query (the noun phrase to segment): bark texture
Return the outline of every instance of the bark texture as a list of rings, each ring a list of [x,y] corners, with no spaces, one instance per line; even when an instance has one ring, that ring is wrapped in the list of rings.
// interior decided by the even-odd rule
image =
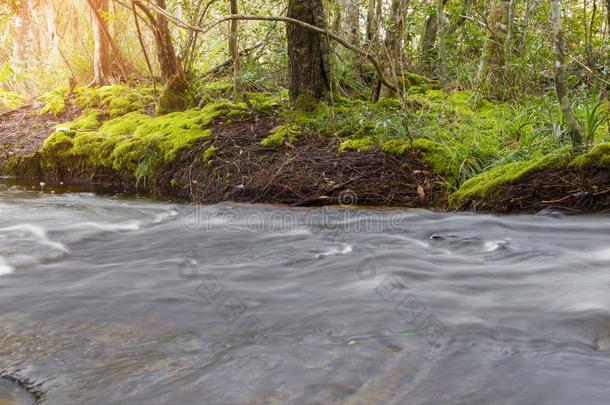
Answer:
[[[330,62],[330,47],[327,37],[318,33],[300,27],[296,24],[286,24],[287,33],[289,68],[289,88],[291,101],[296,102],[300,99],[325,99],[329,94],[331,87]],[[326,30],[324,6],[322,0],[290,0],[288,7],[288,17],[296,19]]]

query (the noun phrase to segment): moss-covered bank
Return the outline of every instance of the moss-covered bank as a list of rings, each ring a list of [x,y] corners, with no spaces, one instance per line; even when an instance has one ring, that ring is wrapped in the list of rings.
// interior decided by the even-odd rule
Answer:
[[[362,204],[474,209],[502,212],[533,211],[552,205],[563,205],[590,211],[601,211],[608,208],[605,189],[610,189],[607,176],[610,159],[607,129],[603,127],[589,139],[598,145],[587,152],[578,154],[550,129],[548,100],[534,100],[526,107],[482,100],[467,92],[444,93],[438,90],[414,89],[402,103],[389,99],[373,102],[337,97],[332,105],[314,102],[291,109],[283,93],[246,93],[238,102],[226,97],[232,92],[229,85],[215,81],[204,88],[198,96],[197,108],[155,116],[155,99],[151,89],[108,86],[96,89],[77,88],[71,95],[63,88],[40,97],[42,105],[35,115],[56,121],[35,150],[28,153],[14,153],[0,161],[4,173],[25,178],[70,181],[100,181],[136,185],[161,194],[199,201],[214,202],[225,200],[319,204],[340,202],[342,194],[350,193]],[[557,180],[563,185],[544,184],[544,177],[565,172],[570,180]]]

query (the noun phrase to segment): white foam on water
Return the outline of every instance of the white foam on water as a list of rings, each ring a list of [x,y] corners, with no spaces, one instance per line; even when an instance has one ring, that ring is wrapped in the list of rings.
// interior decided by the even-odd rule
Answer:
[[[27,233],[31,235],[41,244],[61,251],[66,254],[70,252],[63,244],[54,241],[49,238],[45,229],[40,226],[32,224],[24,223],[4,228],[0,228],[0,232],[20,232]]]
[[[98,229],[104,231],[112,232],[129,231],[136,231],[141,229],[141,221],[128,221],[121,223],[104,223],[88,222],[80,224],[80,226]]]
[[[606,248],[606,249],[597,250],[592,252],[589,252],[585,254],[587,258],[598,261],[610,261],[610,248]]]
[[[327,256],[340,255],[345,255],[350,253],[354,250],[353,249],[352,245],[348,244],[346,244],[341,248],[337,247],[333,247],[326,251],[326,252],[319,253],[314,257],[318,258]]]
[[[161,213],[156,215],[152,223],[155,224],[159,224],[164,222],[178,215],[178,211],[172,209],[172,210],[164,212]]]
[[[508,245],[509,241],[507,240],[500,240],[496,241],[486,241],[484,244],[483,248],[485,252],[493,252],[503,247]]]
[[[12,273],[14,270],[14,268],[9,265],[4,258],[5,257],[0,256],[0,276]]]

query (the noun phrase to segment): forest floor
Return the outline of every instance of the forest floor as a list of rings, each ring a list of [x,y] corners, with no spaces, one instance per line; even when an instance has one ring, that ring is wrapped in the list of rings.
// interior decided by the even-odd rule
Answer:
[[[502,213],[535,212],[551,207],[580,212],[610,212],[610,143],[600,142],[588,152],[575,153],[560,145],[548,148],[545,152],[479,169],[477,173],[463,174],[467,160],[453,160],[461,144],[447,145],[427,139],[406,141],[394,138],[380,141],[369,136],[337,135],[342,129],[330,131],[324,126],[316,127],[299,115],[282,113],[274,99],[256,96],[243,104],[213,97],[202,107],[155,117],[148,98],[121,87],[97,93],[86,90],[75,98],[56,99],[47,96],[47,106],[52,104],[57,111],[32,105],[0,114],[0,174],[29,180],[112,184],[144,188],[159,196],[201,203],[228,201],[278,203],[300,206],[342,205],[391,206],[486,211]],[[316,110],[316,125],[325,125],[326,111]],[[484,140],[491,123],[483,122],[480,139]],[[498,113],[485,106],[484,114],[496,118]],[[356,114],[347,108],[345,117]],[[490,151],[474,150],[482,156]],[[364,110],[359,104],[357,114]]]
[[[40,115],[40,106],[27,105],[17,109],[10,110],[0,114],[0,167],[12,156],[26,156],[34,153],[38,151],[57,125],[80,115],[81,111],[79,108],[71,107],[60,118],[52,114],[48,114]]]

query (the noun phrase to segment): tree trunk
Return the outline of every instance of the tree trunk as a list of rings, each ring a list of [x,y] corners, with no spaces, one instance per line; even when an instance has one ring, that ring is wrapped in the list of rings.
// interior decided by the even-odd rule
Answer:
[[[384,74],[388,77],[397,78],[402,68],[404,60],[403,45],[403,40],[405,28],[405,15],[409,4],[409,0],[392,0],[391,9],[392,20],[389,22],[384,43],[385,48],[383,52],[385,57],[384,60]],[[385,86],[381,87],[380,97],[389,97],[394,92]]]
[[[435,51],[434,49],[437,35],[438,25],[437,13],[435,12],[427,17],[425,25],[425,30],[420,47],[420,60],[419,62],[420,70],[425,73],[430,73],[432,64],[435,57]]]
[[[158,14],[154,23],[154,33],[158,60],[162,78],[166,83],[179,73],[179,66],[169,28],[167,18],[160,14]],[[157,6],[163,9],[166,9],[166,0],[156,0]]]
[[[444,7],[444,0],[436,0],[436,11],[438,31],[438,74],[439,80],[441,87],[445,87],[446,83],[446,29]]]
[[[376,10],[377,0],[369,0],[367,7],[366,32],[366,40],[369,45],[374,44],[379,36],[378,30],[379,24],[378,26],[378,21],[376,17]]]
[[[17,64],[24,63],[28,54],[29,42],[29,29],[31,16],[29,12],[30,8],[27,0],[21,0],[18,4],[17,14],[14,18],[14,37],[12,53],[12,60]]]
[[[503,67],[504,63],[503,50],[503,46],[506,36],[506,32],[509,0],[490,0],[489,7],[490,11],[487,24],[488,34],[485,40],[477,72],[476,79],[477,85],[486,84],[491,88],[500,83],[503,75]]]
[[[56,59],[59,54],[59,37],[57,31],[57,26],[55,12],[54,3],[50,2],[45,5],[45,16],[47,27],[47,33],[49,41],[49,47],[51,59]]]
[[[350,43],[358,47],[360,46],[359,24],[360,14],[360,5],[359,0],[343,0],[344,17],[341,24],[341,35]],[[351,60],[352,64],[356,64],[356,55],[352,52],[347,52],[346,57]]]
[[[606,62],[606,67],[610,67],[610,0],[606,0],[606,56],[605,54]],[[610,106],[610,94],[608,82],[610,82],[610,69],[606,68],[606,72],[604,76],[606,83],[602,83],[602,98],[606,98],[608,102],[608,106]],[[608,135],[610,135],[610,112],[606,116],[606,120],[608,128]]]
[[[104,26],[105,22],[94,15],[93,20],[94,59],[93,64],[94,74],[94,78],[90,85],[93,86],[100,86],[105,84],[108,82],[110,71],[110,63],[109,44],[105,34],[106,27]],[[107,15],[109,3],[108,0],[93,0],[92,3],[95,8],[102,19]]]
[[[241,62],[239,53],[238,40],[238,20],[231,20],[230,25],[229,50],[233,63],[234,85],[234,96],[237,100],[238,95],[239,96],[241,84]],[[239,12],[237,2],[237,0],[230,0],[230,14],[238,14]]]
[[[513,57],[514,15],[514,0],[509,0],[508,4],[507,23],[507,32],[505,41],[504,46],[504,74],[507,85],[512,96],[514,83],[513,78],[512,61]]]
[[[286,28],[287,32],[289,72],[289,89],[291,102],[295,103],[302,99],[324,99],[328,96],[331,89],[330,61],[330,46],[325,36],[302,28],[295,24],[287,24]],[[287,16],[310,24],[326,30],[326,24],[323,0],[289,0]]]
[[[556,58],[554,68],[554,77],[556,94],[562,111],[564,120],[570,137],[574,146],[579,147],[582,143],[582,138],[578,124],[573,113],[567,93],[565,83],[564,54],[565,56],[564,45],[564,40],[562,30],[562,23],[561,10],[559,0],[551,0],[551,21],[556,54]]]

